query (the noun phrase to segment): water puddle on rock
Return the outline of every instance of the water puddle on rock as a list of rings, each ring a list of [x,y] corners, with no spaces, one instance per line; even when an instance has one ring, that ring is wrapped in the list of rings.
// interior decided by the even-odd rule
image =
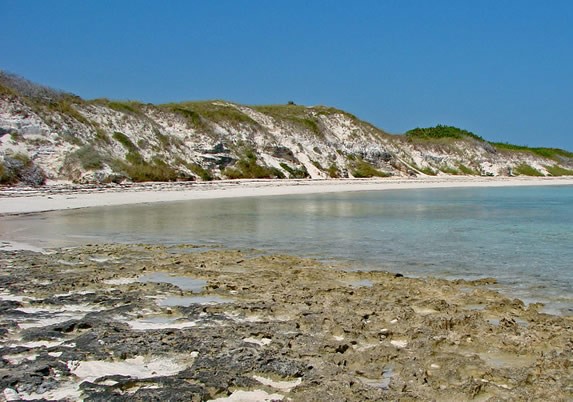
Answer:
[[[193,304],[217,304],[232,303],[234,300],[230,298],[225,298],[220,296],[212,295],[206,295],[202,296],[170,296],[163,299],[157,301],[157,304],[162,307],[173,307],[177,306],[184,307],[188,307]]]
[[[513,353],[504,352],[498,351],[493,352],[477,353],[480,358],[484,361],[490,366],[496,368],[520,368],[529,366],[535,363],[537,357],[529,355],[517,355]]]
[[[356,280],[345,282],[347,284],[354,288],[367,287],[371,287],[373,286],[373,282],[371,280],[365,279],[361,279],[363,280]]]
[[[182,290],[187,290],[193,292],[201,292],[208,282],[205,280],[182,276],[177,276],[171,275],[167,273],[161,272],[156,272],[154,273],[147,274],[138,278],[138,281],[142,283],[166,283],[171,284],[178,287]]]
[[[168,329],[182,329],[196,326],[198,324],[194,321],[182,320],[179,318],[172,318],[161,316],[154,317],[147,317],[139,319],[131,320],[127,321],[127,323],[132,329],[137,330],[145,330]]]
[[[385,390],[389,388],[390,384],[393,374],[393,367],[383,369],[382,378],[377,379],[373,379],[364,377],[358,377],[362,383],[371,387],[383,389]]]

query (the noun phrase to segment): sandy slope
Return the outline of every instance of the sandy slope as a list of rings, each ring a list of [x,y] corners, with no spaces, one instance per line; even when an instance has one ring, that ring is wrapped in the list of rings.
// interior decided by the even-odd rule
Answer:
[[[221,181],[206,183],[152,183],[129,186],[107,187],[49,186],[39,189],[6,188],[0,191],[0,214],[16,214],[89,207],[191,200],[242,197],[358,191],[370,191],[404,189],[474,187],[527,186],[552,185],[573,185],[573,177],[545,177],[541,178],[523,177],[514,178],[500,177],[445,176],[407,179],[401,178],[396,179],[308,180],[255,180]]]

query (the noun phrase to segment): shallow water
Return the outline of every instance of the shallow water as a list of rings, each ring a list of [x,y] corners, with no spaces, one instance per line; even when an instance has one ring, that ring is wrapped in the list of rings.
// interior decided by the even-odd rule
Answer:
[[[413,276],[429,275],[450,278],[497,277],[501,289],[525,300],[549,302],[550,311],[572,312],[573,303],[573,186],[529,187],[407,190],[208,200],[63,211],[0,219],[0,238],[28,243],[38,246],[59,246],[111,241],[174,244],[189,243],[203,245],[221,244],[235,248],[256,248],[271,252],[285,252],[327,260],[344,261],[359,269],[381,269]]]

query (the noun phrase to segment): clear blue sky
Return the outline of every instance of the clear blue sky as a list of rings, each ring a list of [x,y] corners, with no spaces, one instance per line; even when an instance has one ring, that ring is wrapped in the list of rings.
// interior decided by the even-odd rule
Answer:
[[[464,128],[493,141],[507,141],[523,145],[560,147],[573,150],[573,1],[481,0],[364,0],[360,1],[316,0],[203,0],[199,1],[103,0],[0,0],[1,29],[0,40],[0,68],[40,83],[90,98],[104,97],[158,103],[188,100],[222,99],[248,104],[295,103],[309,105],[321,104],[342,108],[392,133],[402,133],[411,128],[447,124]]]

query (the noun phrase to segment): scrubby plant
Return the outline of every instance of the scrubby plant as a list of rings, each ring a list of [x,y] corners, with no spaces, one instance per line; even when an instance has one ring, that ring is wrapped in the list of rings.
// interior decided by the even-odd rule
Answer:
[[[295,126],[311,132],[319,136],[323,136],[317,118],[314,112],[314,108],[308,108],[304,106],[294,105],[276,105],[252,106],[252,108],[262,113],[280,120],[288,121]]]
[[[175,181],[179,176],[177,171],[165,163],[157,163],[157,161],[150,163],[144,161],[140,163],[129,163],[119,160],[113,160],[111,163],[115,171],[121,172],[135,182],[160,181]]]
[[[480,174],[476,171],[462,164],[459,164],[458,167],[459,170],[462,174],[467,175],[478,175]]]
[[[428,166],[429,167],[419,168],[418,170],[423,173],[430,176],[436,176],[438,172],[433,169],[432,168]]]
[[[328,169],[328,174],[330,178],[338,178],[340,177],[340,173],[337,166],[335,164],[331,164]]]
[[[484,141],[483,138],[469,131],[465,130],[452,126],[438,125],[434,127],[422,128],[417,128],[410,130],[406,132],[406,136],[412,138],[432,139],[445,138],[461,139],[468,138],[472,138],[480,141]]]
[[[447,174],[455,175],[459,175],[461,172],[457,169],[447,166],[442,166],[441,168],[440,166],[440,171]]]
[[[212,173],[198,164],[194,163],[196,164],[192,164],[188,165],[188,167],[191,171],[193,173],[203,180],[204,181],[212,181],[213,179]]]
[[[505,143],[495,143],[491,143],[496,149],[500,150],[524,152],[533,154],[550,159],[555,159],[564,158],[569,159],[573,158],[573,153],[565,150],[556,148],[530,147],[511,144]]]
[[[91,145],[84,145],[76,151],[68,156],[64,165],[74,161],[78,161],[81,165],[83,169],[88,170],[98,170],[104,167],[104,159],[100,153]]]
[[[257,157],[253,150],[246,149],[244,155],[240,160],[236,162],[235,167],[228,167],[223,171],[224,175],[231,179],[250,178],[284,178],[284,174],[279,169],[266,167],[258,164],[257,161]]]
[[[363,160],[362,158],[355,156],[351,159],[349,154],[350,164],[350,171],[352,175],[356,178],[382,177],[387,177],[390,175],[387,173],[379,170],[369,163]]]
[[[111,144],[111,140],[107,133],[103,130],[101,128],[97,128],[96,131],[95,137],[95,141],[104,144]]]
[[[543,176],[543,174],[539,171],[531,166],[525,163],[522,163],[514,168],[513,171],[514,174],[528,176]]]
[[[126,135],[120,132],[114,132],[113,134],[113,138],[125,147],[128,151],[132,151],[137,149],[135,145]]]
[[[280,165],[284,170],[288,172],[289,176],[289,178],[293,179],[296,178],[305,178],[309,177],[309,174],[306,168],[307,167],[302,166],[301,168],[293,168],[288,165],[285,163],[280,163]]]
[[[14,184],[20,182],[29,185],[37,186],[45,184],[46,176],[43,170],[37,166],[24,154],[16,154],[12,155],[6,155],[1,165],[0,174],[0,184]]]
[[[554,166],[544,166],[550,175],[555,176],[573,176],[573,170],[564,168],[557,165],[552,165]]]

